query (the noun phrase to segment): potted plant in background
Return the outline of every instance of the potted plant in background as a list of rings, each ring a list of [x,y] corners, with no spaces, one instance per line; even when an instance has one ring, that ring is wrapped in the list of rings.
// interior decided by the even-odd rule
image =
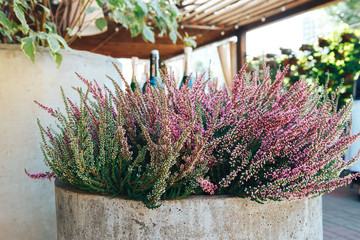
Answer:
[[[126,89],[122,90],[118,82],[112,79],[114,91],[107,87],[101,88],[98,84],[79,77],[86,86],[85,90],[76,89],[81,101],[77,104],[62,94],[66,113],[38,104],[56,118],[58,130],[39,124],[42,140],[41,148],[46,163],[52,171],[42,174],[27,174],[32,178],[46,178],[57,177],[56,194],[58,233],[58,239],[83,238],[103,239],[126,238],[167,238],[260,238],[265,237],[322,238],[321,199],[315,197],[348,183],[357,176],[339,177],[339,173],[359,157],[359,152],[350,163],[345,163],[342,158],[347,148],[359,138],[360,134],[350,135],[343,131],[350,117],[351,101],[338,111],[335,94],[330,99],[317,88],[303,80],[299,81],[287,90],[282,85],[287,69],[278,72],[275,79],[271,79],[269,69],[265,70],[264,80],[260,82],[257,74],[246,75],[244,68],[235,77],[231,89],[220,88],[209,80],[204,81],[204,76],[199,77],[191,88],[186,85],[178,89],[175,80],[167,74],[162,77],[164,88],[149,85],[143,95],[138,85],[133,91],[123,78]],[[96,195],[77,190],[68,185],[91,192],[108,196]],[[203,194],[218,195],[210,197],[198,196]],[[279,227],[285,221],[286,227]],[[250,200],[265,203],[259,204]]]

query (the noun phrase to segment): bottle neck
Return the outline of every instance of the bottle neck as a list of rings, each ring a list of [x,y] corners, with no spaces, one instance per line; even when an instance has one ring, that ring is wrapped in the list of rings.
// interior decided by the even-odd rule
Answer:
[[[137,59],[139,58],[135,57],[132,57],[132,66],[133,72],[132,77],[132,81],[133,83],[136,79],[136,67]]]
[[[184,61],[184,76],[188,76],[190,75],[192,70],[191,67],[191,62],[192,48],[190,47],[184,47],[185,60]]]
[[[151,53],[150,60],[150,78],[153,78],[157,76],[158,72],[158,59],[156,55],[152,54]]]

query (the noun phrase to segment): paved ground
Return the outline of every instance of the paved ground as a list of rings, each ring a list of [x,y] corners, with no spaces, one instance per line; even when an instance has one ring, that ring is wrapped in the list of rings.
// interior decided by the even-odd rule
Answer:
[[[359,185],[354,185],[353,188],[348,187],[340,188],[329,194],[323,195],[323,220],[324,240],[360,240],[360,202],[358,199],[358,189]]]

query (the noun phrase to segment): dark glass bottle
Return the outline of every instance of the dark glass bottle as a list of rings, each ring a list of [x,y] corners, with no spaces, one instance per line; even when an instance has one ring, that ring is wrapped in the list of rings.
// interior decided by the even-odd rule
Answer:
[[[159,87],[156,85],[159,83],[161,87],[162,86],[162,82],[159,70],[159,51],[157,50],[152,50],[150,56],[150,84],[155,87]],[[145,92],[145,89],[147,84],[146,81],[143,88],[143,92]]]
[[[132,66],[133,72],[130,86],[133,92],[134,90],[135,92],[136,86],[136,66],[138,58],[136,57],[132,57]]]

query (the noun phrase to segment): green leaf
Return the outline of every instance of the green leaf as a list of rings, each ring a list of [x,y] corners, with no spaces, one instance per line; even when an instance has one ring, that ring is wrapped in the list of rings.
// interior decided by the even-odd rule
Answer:
[[[21,39],[21,47],[23,51],[31,60],[34,64],[35,54],[35,42],[33,38],[29,37],[24,37],[26,38]]]
[[[154,33],[151,29],[152,28],[148,27],[144,22],[143,32],[142,33],[143,38],[145,41],[149,41],[153,43],[155,42],[155,38]]]
[[[48,38],[48,34],[44,32],[36,32],[38,33],[33,33],[29,35],[34,36],[37,38],[42,40],[46,40]]]
[[[103,2],[102,4],[101,0],[96,0],[97,3],[100,8],[103,8]]]
[[[19,19],[22,25],[22,29],[21,29],[24,34],[27,34],[29,30],[29,27],[25,18],[23,10],[18,4],[16,4],[13,9],[17,18]]]
[[[50,9],[43,5],[44,4],[38,3],[37,3],[41,8],[42,6],[42,8],[45,12],[46,14],[50,14]]]
[[[103,18],[98,18],[100,19],[96,19],[95,24],[98,29],[102,31],[107,25],[107,21]]]
[[[57,52],[60,50],[60,45],[55,37],[51,35],[50,34],[47,38],[48,44],[49,42],[49,46],[51,50],[51,51],[56,53]]]
[[[84,12],[84,14],[88,14],[92,13],[97,10],[99,10],[99,8],[97,7],[91,7],[87,8]]]
[[[51,22],[48,22],[43,25],[44,27],[47,31],[47,32],[52,33],[58,34],[57,33],[57,25],[56,27],[55,23]]]
[[[160,17],[164,14],[163,13],[158,3],[156,2],[150,2],[150,5],[155,12],[155,14],[159,17]]]
[[[51,54],[58,68],[61,64],[62,60],[62,54],[58,52],[56,52],[50,51]]]
[[[114,20],[119,23],[121,23],[124,28],[128,29],[129,27],[129,25],[128,25],[126,17],[123,14],[123,13],[118,10],[115,10],[114,13]]]
[[[137,0],[136,2],[139,7],[141,8],[145,15],[148,13],[148,8],[146,4],[141,0]]]
[[[138,22],[142,22],[146,20],[144,18],[145,16],[145,15],[142,9],[137,5],[135,8],[134,14]],[[131,20],[134,21],[134,20],[135,19]]]
[[[54,35],[53,35],[57,40],[62,45],[64,49],[70,49],[70,48],[64,39],[64,38],[56,34]]]
[[[134,5],[130,2],[132,1],[127,0],[123,0],[123,1],[127,6],[128,8],[133,9],[134,7]]]
[[[169,36],[173,43],[174,45],[176,43],[177,37],[176,31],[171,31],[169,35]]]
[[[1,24],[6,27],[11,31],[12,31],[13,27],[12,23],[8,20],[6,16],[3,12],[4,11],[0,11],[0,24]]]
[[[139,25],[135,24],[132,24],[130,27],[131,37],[134,37],[140,34],[141,32],[140,28],[139,30]]]

